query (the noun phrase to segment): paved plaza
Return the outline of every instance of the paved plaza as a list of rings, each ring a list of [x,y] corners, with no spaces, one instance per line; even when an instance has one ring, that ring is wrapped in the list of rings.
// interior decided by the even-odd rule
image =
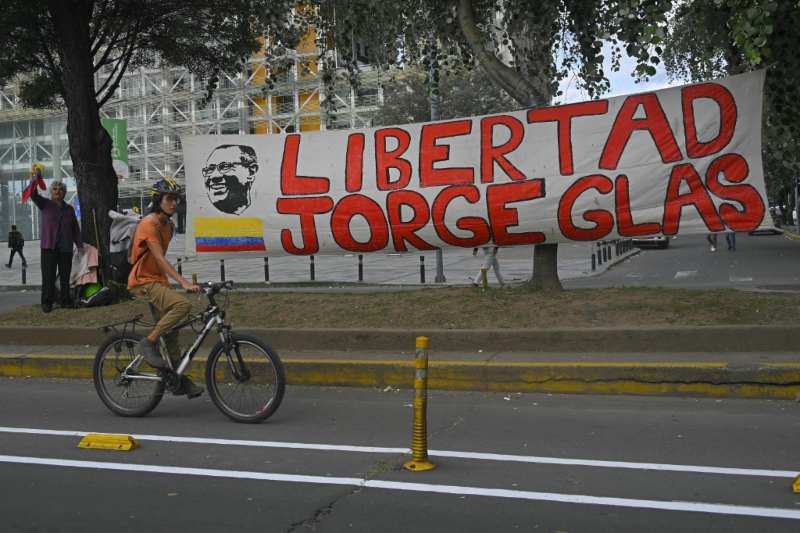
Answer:
[[[421,281],[420,271],[421,257],[424,257],[425,284],[435,284],[436,264],[435,251],[398,254],[371,253],[363,255],[363,280],[365,284],[404,285],[419,285]],[[315,282],[348,283],[358,282],[358,254],[340,254],[336,255],[319,255],[314,258]],[[444,272],[447,285],[468,285],[484,263],[482,250],[474,257],[471,250],[450,248],[443,251]],[[581,243],[559,245],[559,275],[562,280],[579,278],[591,275],[591,252],[596,249],[595,243]],[[532,246],[501,248],[497,255],[506,283],[520,283],[530,278],[532,270]],[[310,281],[310,257],[282,256],[269,258],[269,279],[271,283],[301,283]],[[256,283],[265,281],[264,259],[261,255],[230,257],[224,261],[226,278],[239,282]],[[220,260],[214,259],[190,258],[182,260],[183,275],[197,273],[199,280],[220,280]],[[24,251],[29,262],[25,280],[29,286],[41,285],[39,241],[28,241]],[[0,267],[0,286],[22,286],[22,272],[20,259],[16,256],[13,268]],[[184,254],[184,235],[177,235],[170,247],[168,257],[174,265]],[[494,286],[498,282],[490,270],[488,282]],[[595,271],[601,273],[605,264]],[[3,255],[3,262],[7,261],[7,255]]]

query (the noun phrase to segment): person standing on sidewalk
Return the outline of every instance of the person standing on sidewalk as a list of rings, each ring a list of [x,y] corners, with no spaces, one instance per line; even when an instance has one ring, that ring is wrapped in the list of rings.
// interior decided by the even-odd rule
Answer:
[[[73,245],[82,251],[83,247],[80,227],[73,207],[64,201],[67,190],[66,185],[57,179],[50,184],[50,199],[45,198],[39,195],[37,187],[33,186],[31,196],[32,200],[42,213],[40,228],[42,287],[41,305],[43,312],[48,313],[52,310],[55,297],[55,284],[57,273],[60,283],[60,305],[65,308],[75,307],[70,296],[70,278],[73,254]],[[41,179],[41,171],[37,168],[32,182]]]
[[[482,283],[482,273],[484,269],[488,272],[489,269],[493,269],[496,279],[502,288],[504,285],[504,281],[501,274],[497,258],[498,246],[484,246],[481,247],[484,254],[484,261],[483,265],[476,275],[473,280],[473,286],[477,286]],[[477,248],[473,248],[473,256],[477,256]]]
[[[728,251],[736,251],[736,232],[732,231],[728,231],[725,236],[726,238],[727,247]]]
[[[718,242],[716,233],[711,233],[707,234],[707,240],[709,244],[709,248],[711,252],[715,252],[716,251]]]
[[[184,278],[166,259],[166,254],[175,229],[170,218],[176,213],[181,194],[177,183],[169,177],[155,183],[150,192],[152,197],[151,212],[140,221],[135,229],[130,256],[131,269],[128,279],[128,289],[137,298],[150,304],[158,313],[158,321],[148,335],[137,344],[135,352],[143,357],[150,366],[160,369],[168,367],[158,348],[159,339],[163,334],[188,316],[191,310],[191,302],[169,286],[168,277],[178,282],[184,290],[195,293],[200,291],[200,287]],[[168,355],[173,363],[179,360],[181,354],[176,331],[164,337]],[[185,394],[191,399],[203,393],[203,388],[196,385],[186,376],[181,376],[181,389],[174,394]]]
[[[6,264],[7,268],[11,268],[12,266],[14,255],[18,253],[22,261],[23,268],[27,268],[27,262],[23,252],[24,242],[24,238],[18,230],[16,225],[12,225],[8,237],[8,248],[11,250],[8,263]]]

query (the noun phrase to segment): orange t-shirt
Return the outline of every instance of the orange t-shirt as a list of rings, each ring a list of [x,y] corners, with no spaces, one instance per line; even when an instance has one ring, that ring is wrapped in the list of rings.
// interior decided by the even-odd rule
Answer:
[[[173,227],[171,221],[161,222],[158,218],[148,215],[142,219],[138,225],[133,238],[133,245],[130,259],[133,265],[128,278],[128,288],[155,282],[168,284],[168,280],[165,274],[161,272],[154,256],[148,251],[147,242],[159,243],[165,255],[173,235]]]

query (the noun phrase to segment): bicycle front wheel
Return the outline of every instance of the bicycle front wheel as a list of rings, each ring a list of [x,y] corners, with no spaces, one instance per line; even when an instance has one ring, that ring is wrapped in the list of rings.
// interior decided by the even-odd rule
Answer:
[[[125,335],[112,335],[98,348],[93,367],[93,379],[96,390],[103,403],[113,412],[121,416],[132,417],[144,416],[155,408],[163,397],[164,384],[154,373],[146,373],[133,370],[128,374],[132,377],[124,377],[124,372],[136,358],[135,347],[141,338],[141,335],[127,334]]]
[[[255,423],[267,419],[278,409],[285,393],[285,374],[282,362],[276,353],[257,337],[232,333],[228,350],[221,341],[213,348],[206,365],[206,381],[210,397],[214,403],[225,415],[238,422]]]

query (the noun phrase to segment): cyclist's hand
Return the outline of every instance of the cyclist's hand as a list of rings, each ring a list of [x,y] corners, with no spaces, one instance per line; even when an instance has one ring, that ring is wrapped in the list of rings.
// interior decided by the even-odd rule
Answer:
[[[183,289],[187,291],[187,292],[198,293],[201,291],[201,287],[199,285],[183,280],[185,281],[181,281],[181,285]]]

